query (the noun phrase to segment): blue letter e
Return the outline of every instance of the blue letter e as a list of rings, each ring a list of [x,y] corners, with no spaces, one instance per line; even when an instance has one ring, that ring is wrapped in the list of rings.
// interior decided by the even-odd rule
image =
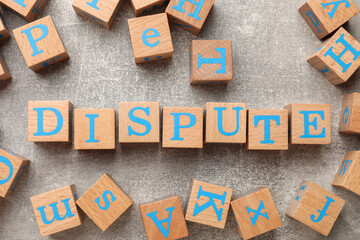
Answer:
[[[196,119],[195,115],[188,113],[172,113],[170,114],[174,116],[174,137],[170,139],[172,140],[181,141],[185,139],[183,138],[181,138],[180,135],[180,128],[189,128],[193,127],[196,123]],[[187,125],[180,125],[180,117],[183,116],[187,116],[190,120],[189,124]]]
[[[325,117],[324,115],[324,111],[300,111],[299,113],[304,115],[304,135],[301,135],[300,138],[325,138],[325,127],[323,128],[321,133],[317,135],[311,135],[310,132],[310,126],[313,126],[316,131],[318,126],[317,121],[317,117],[314,117],[314,119],[311,123],[309,120],[309,115],[312,114],[316,114],[320,116],[323,121]]]
[[[158,36],[160,36],[159,32],[156,29],[152,28],[148,28],[150,29],[147,29],[143,32],[142,36],[142,40],[144,44],[148,47],[156,47],[160,42],[159,40],[155,41],[157,42],[151,43],[147,40],[150,38],[160,37]],[[149,31],[150,33],[151,31],[155,34],[151,35],[147,35]]]
[[[37,111],[37,132],[32,135],[37,136],[50,136],[59,133],[63,126],[63,119],[62,115],[59,110],[58,110],[54,108],[33,108],[33,110]],[[55,113],[57,120],[57,124],[55,129],[49,132],[44,132],[43,123],[44,118],[43,115],[44,111],[51,111],[54,113]]]
[[[39,54],[44,52],[43,50],[39,50],[37,47],[36,42],[37,42],[45,38],[48,34],[48,30],[47,26],[42,24],[39,24],[24,30],[20,32],[23,33],[25,33],[27,37],[31,47],[33,51],[33,53],[31,56],[33,57]],[[36,29],[36,28],[40,29],[42,31],[42,35],[39,38],[35,39],[33,37],[31,30]]]

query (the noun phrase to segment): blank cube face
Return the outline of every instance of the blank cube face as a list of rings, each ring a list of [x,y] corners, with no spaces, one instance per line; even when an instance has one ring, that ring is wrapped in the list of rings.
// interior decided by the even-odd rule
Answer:
[[[235,197],[231,204],[237,224],[237,229],[240,235],[246,240],[254,237],[282,226],[282,223],[279,215],[271,195],[269,188],[264,187],[260,187],[239,196]]]
[[[74,148],[78,150],[93,149],[115,149],[115,109],[74,109]]]
[[[345,203],[345,201],[336,195],[313,183],[308,181],[303,181],[298,189],[287,210],[285,214],[297,220],[310,227],[316,231],[326,236],[329,234]]]
[[[197,1],[189,0],[170,0],[169,4],[165,12],[169,15],[169,19],[173,24],[181,27],[187,31],[193,34],[197,35],[200,31],[203,26],[208,15],[214,4],[215,0],[201,0]]]
[[[0,16],[0,40],[4,40],[7,39],[11,37],[9,31],[3,18],[1,14]]]
[[[0,51],[0,83],[4,81],[4,82],[11,79],[12,77],[8,67],[5,61],[3,54]]]
[[[206,115],[206,143],[246,143],[246,131],[247,115],[246,104],[242,103],[207,103],[205,107]]]
[[[115,18],[118,11],[119,11],[122,1],[120,0],[74,0],[72,5],[74,9],[77,14],[86,18],[105,28],[110,29],[111,26]]]
[[[22,174],[26,168],[30,161],[21,156],[20,156],[13,152],[4,148],[0,147],[0,198],[8,196],[14,191],[17,184]]]
[[[284,107],[289,111],[291,133],[290,140],[291,144],[331,144],[331,104],[291,104]]]
[[[200,223],[206,225],[223,229],[225,226],[233,190],[229,188],[219,186],[198,181],[192,180],[189,191],[188,196],[188,201],[185,219],[188,221]]]
[[[163,133],[162,146],[165,148],[203,148],[203,108],[180,108],[164,107],[163,110]]]
[[[129,19],[128,22],[133,50],[135,61],[136,63],[140,63],[145,62],[158,60],[166,58],[171,58],[173,53],[173,46],[167,17],[168,16],[164,13],[159,14],[137,18]]]
[[[340,28],[330,39],[311,56],[306,60],[316,69],[328,80],[334,85],[337,85],[346,82],[358,68],[360,65],[360,43],[347,32],[344,28]]]
[[[190,72],[191,76],[190,83],[193,84],[225,84],[229,82],[233,79],[232,52],[232,40],[193,40],[190,49]]]
[[[1,3],[12,10],[15,13],[25,19],[29,22],[33,21],[36,18],[47,2],[47,0],[2,0]]]
[[[248,110],[248,136],[247,149],[252,150],[288,150],[288,110]]]
[[[360,152],[358,151],[350,151],[348,152],[347,152],[343,160],[342,160],[338,170],[332,183],[332,185],[344,188],[357,194],[360,195],[360,177],[359,179],[360,173]]]
[[[70,141],[69,134],[69,123],[70,101],[28,101],[28,141],[33,142],[66,142]]]
[[[59,232],[72,228],[76,227],[81,225],[81,219],[78,212],[75,202],[75,197],[76,193],[74,185],[70,185],[52,191],[35,196],[30,198],[35,216],[41,236],[47,236]]]
[[[63,44],[56,28],[50,16],[48,16],[23,26],[14,30],[13,31],[14,36],[21,51],[28,67],[33,71],[37,71],[52,64],[62,61],[69,58],[69,57]]]
[[[179,196],[170,196],[165,198],[146,203],[140,204],[140,209],[142,217],[148,240],[180,239],[181,238],[188,237],[188,232]]]
[[[111,178],[109,175],[106,174],[98,180],[89,190],[76,201],[76,203],[96,224],[103,232],[120,217],[133,203],[132,199],[125,194],[117,185]]]
[[[135,14],[135,16],[140,16],[147,13],[159,8],[166,4],[169,1],[167,0],[131,0],[131,2],[132,8]]]
[[[357,14],[360,12],[352,0],[339,1],[329,0],[308,0],[304,5],[299,8],[299,12],[313,31],[316,36],[320,39],[324,38],[326,36],[341,26]]]
[[[126,102],[122,103],[119,103],[119,143],[160,143],[160,103],[156,102],[141,102],[135,103]]]
[[[350,94],[344,95],[342,105],[339,128],[339,132],[344,133],[356,134],[360,134],[360,93],[354,93]]]

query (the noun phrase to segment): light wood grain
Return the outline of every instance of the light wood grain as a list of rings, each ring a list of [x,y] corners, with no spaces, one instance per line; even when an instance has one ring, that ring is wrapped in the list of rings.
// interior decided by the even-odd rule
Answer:
[[[131,0],[131,5],[134,12],[135,16],[140,16],[151,11],[159,8],[166,4],[169,1],[167,0]]]
[[[2,41],[7,39],[11,37],[10,33],[8,29],[4,20],[3,16],[0,13],[0,41]]]
[[[6,62],[2,53],[0,51],[0,82],[4,82],[11,79],[12,77],[12,76]]]
[[[14,12],[19,16],[23,18],[29,22],[34,21],[38,15],[42,10],[46,4],[48,0],[24,0],[23,2],[25,6],[25,7],[20,5],[20,4],[13,0],[1,0],[0,3]]]
[[[344,95],[342,103],[342,107],[341,111],[339,127],[339,132],[343,133],[354,134],[360,134],[360,93],[356,92],[354,93]]]

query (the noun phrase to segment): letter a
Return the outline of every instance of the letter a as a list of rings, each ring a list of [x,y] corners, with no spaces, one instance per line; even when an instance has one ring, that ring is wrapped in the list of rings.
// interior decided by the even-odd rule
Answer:
[[[169,212],[169,217],[165,219],[161,220],[158,220],[157,216],[156,218],[156,214],[158,213],[158,211],[152,212],[147,214],[146,216],[150,217],[155,224],[163,235],[164,235],[165,238],[167,238],[169,237],[169,233],[171,225],[172,214],[175,207],[169,207],[171,208],[167,208],[166,211]],[[167,230],[164,228],[163,223],[167,223]]]

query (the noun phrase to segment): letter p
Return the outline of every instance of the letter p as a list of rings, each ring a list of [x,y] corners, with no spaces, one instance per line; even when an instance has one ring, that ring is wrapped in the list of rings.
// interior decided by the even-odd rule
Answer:
[[[174,116],[174,137],[170,139],[180,141],[184,140],[184,138],[181,138],[180,135],[180,129],[183,128],[189,128],[193,127],[196,123],[196,119],[195,115],[188,113],[172,113],[170,114]],[[180,125],[180,118],[181,116],[185,116],[189,118],[190,121],[189,124],[185,125]]]
[[[46,25],[42,24],[39,24],[24,30],[20,32],[23,33],[25,33],[27,37],[33,52],[31,56],[33,57],[44,52],[43,50],[39,50],[36,44],[36,42],[37,42],[45,38],[48,34],[48,28]],[[39,29],[36,31],[36,34],[33,35],[33,33],[31,31],[35,29]],[[36,36],[40,36],[41,37],[34,38],[34,35]],[[41,30],[41,36],[40,33],[39,30]]]

